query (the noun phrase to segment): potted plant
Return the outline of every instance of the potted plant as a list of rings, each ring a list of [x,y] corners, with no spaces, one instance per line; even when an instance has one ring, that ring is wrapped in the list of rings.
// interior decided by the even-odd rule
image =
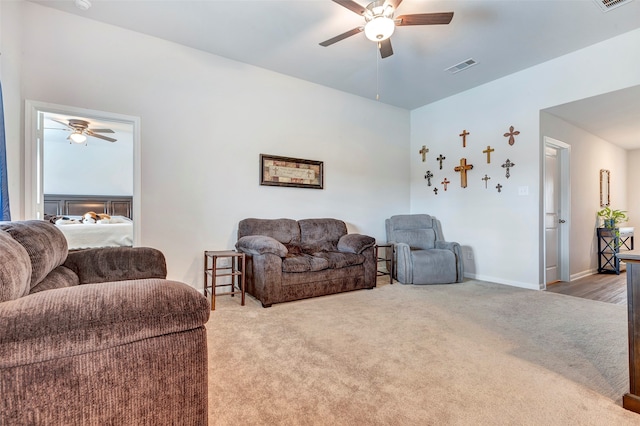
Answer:
[[[597,212],[597,215],[604,220],[604,228],[617,228],[619,224],[628,221],[627,211],[615,210],[607,206],[601,210]]]

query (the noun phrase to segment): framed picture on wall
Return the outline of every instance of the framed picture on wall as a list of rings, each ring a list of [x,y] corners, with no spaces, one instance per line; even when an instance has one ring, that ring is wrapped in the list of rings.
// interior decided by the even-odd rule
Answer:
[[[309,160],[287,157],[260,154],[260,185],[290,187],[319,189],[323,189],[323,161]]]

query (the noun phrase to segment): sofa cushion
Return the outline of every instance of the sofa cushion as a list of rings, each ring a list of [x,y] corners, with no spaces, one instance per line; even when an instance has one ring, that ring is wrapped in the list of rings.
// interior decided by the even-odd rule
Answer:
[[[247,236],[239,238],[236,244],[236,248],[246,253],[253,255],[260,255],[268,253],[274,254],[280,257],[285,257],[288,252],[287,247],[277,240],[269,236],[255,235]]]
[[[59,266],[52,271],[41,281],[34,287],[30,289],[30,294],[36,293],[41,291],[62,288],[79,285],[79,278],[77,274],[70,269],[64,266]]]
[[[428,229],[400,230],[396,230],[393,232],[394,242],[403,243],[407,244],[412,249],[416,249],[427,250],[435,248],[436,235],[434,229],[430,228]]]
[[[340,238],[347,233],[346,225],[343,221],[335,219],[325,218],[323,219],[305,219],[298,221],[300,229],[301,246],[304,253],[311,254],[322,251],[338,251],[337,246]]]
[[[337,269],[357,265],[364,263],[365,259],[364,255],[352,253],[344,252],[327,252],[316,252],[313,257],[325,259],[328,264],[328,268],[333,269]]]
[[[300,231],[297,221],[290,219],[261,219],[250,218],[240,221],[238,229],[238,240],[244,236],[259,235],[268,236],[286,245],[292,244],[295,245],[300,245]]]
[[[302,255],[292,256],[283,259],[282,266],[282,271],[291,273],[310,272],[323,270],[329,268],[329,262],[325,258],[312,256],[307,254],[300,254]]]
[[[54,225],[46,221],[30,220],[31,221],[11,222],[7,222],[0,225],[0,229],[4,230],[10,234],[12,238],[22,245],[28,254],[31,262],[31,275],[30,288],[34,287],[41,281],[54,269],[62,264],[66,259],[68,252],[67,240],[59,229]]]
[[[16,241],[6,232],[0,230],[0,302],[18,299],[28,294],[30,288],[31,276],[31,265],[28,253],[21,244]]]

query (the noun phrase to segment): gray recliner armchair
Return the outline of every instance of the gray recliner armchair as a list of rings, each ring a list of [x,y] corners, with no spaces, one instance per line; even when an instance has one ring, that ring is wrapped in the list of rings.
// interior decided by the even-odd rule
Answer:
[[[413,215],[399,215],[393,216],[385,221],[387,242],[394,245],[395,267],[395,278],[400,282],[406,284],[438,284],[462,282],[464,275],[461,248],[457,242],[448,242],[444,241],[440,223],[436,218],[425,214],[417,214]]]

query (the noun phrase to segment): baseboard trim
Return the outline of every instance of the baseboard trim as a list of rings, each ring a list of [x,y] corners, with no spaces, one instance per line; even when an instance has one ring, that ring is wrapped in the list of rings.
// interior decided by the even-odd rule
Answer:
[[[500,278],[482,275],[470,273],[466,273],[463,275],[467,278],[483,281],[491,282],[522,288],[537,290],[541,290],[539,284],[514,281],[510,280],[508,281]]]

